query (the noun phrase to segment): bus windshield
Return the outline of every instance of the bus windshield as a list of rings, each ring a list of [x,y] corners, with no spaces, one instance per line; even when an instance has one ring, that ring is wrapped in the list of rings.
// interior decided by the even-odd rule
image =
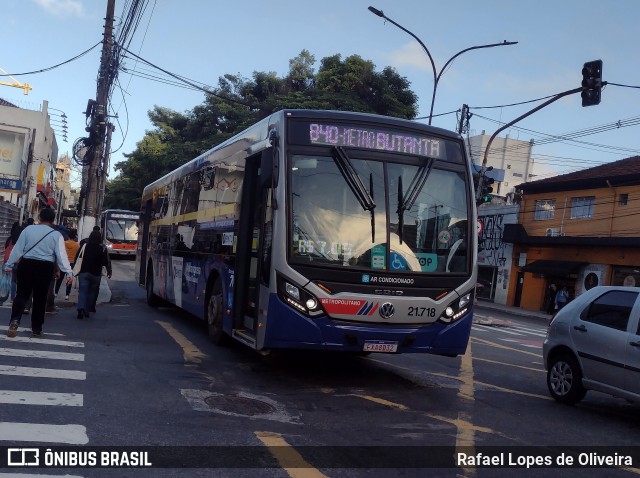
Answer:
[[[106,223],[106,235],[105,239],[113,243],[133,243],[137,241],[138,237],[138,219],[119,219],[109,218]]]
[[[365,190],[361,195],[371,200],[363,202],[348,181],[334,157],[319,155],[292,155],[291,160],[291,191],[292,211],[290,261],[294,263],[381,271],[423,273],[460,273],[469,271],[468,248],[468,197],[464,172],[442,167],[434,159],[420,158],[420,164],[358,159],[357,154],[349,151],[349,164]]]

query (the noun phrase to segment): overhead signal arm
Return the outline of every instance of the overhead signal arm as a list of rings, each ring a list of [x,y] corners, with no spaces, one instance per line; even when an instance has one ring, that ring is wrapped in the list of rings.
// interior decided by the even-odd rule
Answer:
[[[606,85],[607,82],[602,81],[602,69],[603,63],[601,59],[584,63],[582,74],[583,78],[581,87],[566,91],[556,95],[544,103],[536,107],[503,126],[493,133],[488,142],[485,151],[476,189],[476,205],[486,202],[488,195],[487,191],[492,192],[491,182],[486,176],[488,155],[491,144],[496,136],[502,131],[561,98],[576,93],[580,92],[582,97],[582,107],[596,105],[600,104],[602,86]]]

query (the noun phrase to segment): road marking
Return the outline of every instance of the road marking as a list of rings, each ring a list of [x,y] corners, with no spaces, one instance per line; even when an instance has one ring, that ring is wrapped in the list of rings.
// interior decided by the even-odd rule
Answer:
[[[491,331],[491,327],[482,326],[475,324],[471,326],[474,331],[484,332],[486,333]]]
[[[26,367],[16,366],[0,365],[0,375],[8,375],[44,378],[71,379],[74,380],[86,380],[86,372],[73,370],[51,369]]]
[[[63,352],[36,351],[30,350],[24,350],[9,348],[0,348],[0,355],[19,357],[26,357],[61,360],[84,361],[84,354],[80,354]]]
[[[475,357],[474,359],[475,361],[479,361],[491,363],[503,366],[509,366],[537,372],[544,372],[544,369],[541,368],[539,369],[523,366],[510,363],[501,362],[492,360]]]
[[[183,335],[173,327],[170,323],[161,321],[156,321],[178,344],[183,350],[184,362],[198,364],[202,362],[202,359],[207,357],[207,355],[200,351],[197,346],[190,341]]]
[[[511,343],[515,343],[525,347],[540,349],[542,348],[543,342],[542,342],[538,340],[514,339],[510,339],[502,338],[500,340]]]
[[[507,330],[504,328],[495,328],[495,327],[492,329],[499,330],[499,333],[503,333],[511,335],[522,336],[526,335],[524,333],[508,330]]]
[[[89,441],[85,427],[81,425],[60,425],[40,424],[22,423],[0,422],[0,441],[19,442],[35,442],[58,443],[80,445],[87,444]]]
[[[0,403],[7,404],[36,405],[67,406],[83,406],[83,394],[67,393],[41,392],[27,391],[22,391],[0,390]]]
[[[19,327],[17,332],[26,332],[30,334],[31,333],[31,329],[27,327]],[[64,334],[59,333],[55,333],[43,332],[44,337],[45,336],[64,336]],[[8,330],[8,326],[0,326],[0,330],[4,330],[4,331]]]
[[[84,348],[84,343],[80,342],[76,342],[53,339],[47,339],[27,337],[22,337],[18,336],[14,338],[9,338],[4,335],[0,335],[0,340],[4,340],[10,342],[33,343],[51,345],[70,347]]]
[[[475,454],[475,434],[476,430],[481,430],[472,423],[470,414],[465,410],[462,409],[458,411],[457,420],[450,422],[454,424],[456,428],[456,436],[455,447],[458,452],[462,446],[466,448],[471,454]],[[458,377],[462,382],[458,392],[458,397],[472,402],[475,401],[474,391],[475,393],[473,362],[471,343],[468,343],[465,353],[461,358],[460,371]],[[472,477],[476,476],[476,472],[475,468],[469,468],[465,466],[463,469],[463,476],[468,477]],[[487,430],[492,433],[491,429],[482,429],[483,431]]]
[[[20,473],[20,474],[11,473],[7,474],[3,473],[0,473],[0,478],[51,478],[53,475],[29,474],[24,474]],[[76,475],[70,475],[55,475],[56,477],[61,478],[83,478],[82,476]]]
[[[404,405],[396,403],[380,398],[367,395],[353,394],[348,394],[348,396],[352,396],[360,398],[377,403],[383,405],[398,409],[404,411],[409,410],[409,408]]]
[[[486,340],[475,337],[470,337],[471,341],[478,342],[482,344],[491,346],[507,350],[515,351],[520,353],[534,356],[538,358],[540,357],[540,353],[534,353],[511,347],[510,347]]]
[[[546,331],[547,331],[546,327],[544,328],[532,328],[518,325],[514,327],[518,329],[529,332],[535,335],[547,336],[546,335]]]
[[[329,478],[305,461],[303,457],[277,433],[256,431],[254,435],[265,445],[280,464],[285,472],[293,478]]]
[[[476,384],[502,392],[519,395],[546,400],[553,400],[551,397],[537,394],[510,389],[487,383],[476,381]]]

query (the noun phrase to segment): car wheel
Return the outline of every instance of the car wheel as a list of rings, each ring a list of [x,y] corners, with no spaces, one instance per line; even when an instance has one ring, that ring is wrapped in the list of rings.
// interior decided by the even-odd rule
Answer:
[[[226,335],[223,329],[222,304],[222,286],[219,278],[216,279],[208,297],[206,312],[208,334],[211,341],[217,345],[223,345],[226,340]]]
[[[548,389],[552,397],[557,401],[562,403],[571,405],[577,403],[584,398],[586,391],[582,384],[582,373],[576,359],[571,355],[565,353],[554,356],[549,365],[547,376],[547,383]]]

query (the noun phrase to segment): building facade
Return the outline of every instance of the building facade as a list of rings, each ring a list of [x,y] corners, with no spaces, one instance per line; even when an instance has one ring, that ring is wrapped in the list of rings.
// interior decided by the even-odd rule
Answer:
[[[519,224],[506,225],[503,240],[513,245],[513,257],[507,303],[531,310],[548,310],[553,288],[567,287],[571,299],[596,285],[640,285],[640,155],[585,170],[519,185],[520,197]]]
[[[58,155],[58,147],[55,133],[51,125],[48,110],[48,101],[43,101],[41,111],[20,108],[5,101],[0,101],[0,195],[3,200],[20,208],[21,221],[37,215],[41,207],[48,205],[57,208],[56,197],[56,166]]]
[[[487,167],[493,167],[493,171],[487,174],[495,179],[493,187],[495,195],[505,197],[509,194],[514,192],[515,186],[528,181],[533,177],[534,162],[532,156],[533,140],[528,141],[514,140],[507,135],[503,137],[496,137],[493,141],[487,159]],[[482,135],[471,136],[468,140],[468,148],[477,170],[481,167],[490,135],[485,135],[483,130]]]

